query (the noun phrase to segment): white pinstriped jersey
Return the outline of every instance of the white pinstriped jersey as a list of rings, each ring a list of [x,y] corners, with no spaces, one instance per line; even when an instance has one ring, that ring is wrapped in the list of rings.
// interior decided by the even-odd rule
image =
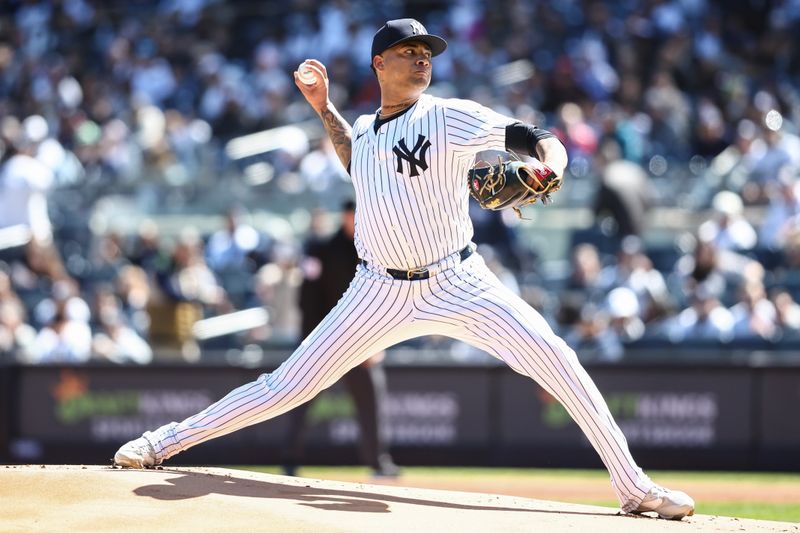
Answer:
[[[466,181],[467,174],[478,151],[505,149],[505,126],[517,121],[471,101],[422,95],[418,101],[403,114],[384,123],[375,131],[375,115],[362,115],[353,125],[350,171],[356,194],[356,228],[355,241],[359,256],[370,263],[385,267],[406,270],[429,265],[465,247],[474,235],[468,212],[469,193]]]
[[[542,316],[498,280],[477,252],[464,261],[452,259],[426,279],[411,281],[382,275],[379,270],[359,266],[350,286],[334,308],[278,369],[236,389],[201,412],[182,421],[167,424],[143,435],[155,454],[154,461],[163,460],[200,443],[277,416],[309,400],[370,357],[400,342],[424,335],[445,335],[487,351],[519,373],[534,379],[569,412],[606,465],[623,511],[634,511],[654,484],[633,460],[624,437],[602,397],[573,350],[554,333]],[[387,268],[408,269],[430,265],[466,246],[473,234],[468,212],[467,171],[478,151],[505,149],[505,126],[513,121],[473,102],[424,96],[410,109],[374,130],[375,116],[361,116],[354,125],[351,170],[357,196],[356,244],[361,258]]]

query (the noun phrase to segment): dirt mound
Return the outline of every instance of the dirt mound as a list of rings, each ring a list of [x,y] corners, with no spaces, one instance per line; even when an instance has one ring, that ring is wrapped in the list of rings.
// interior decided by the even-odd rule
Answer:
[[[229,531],[255,530],[286,533],[305,532],[318,533],[376,531],[384,532],[447,531],[454,533],[498,531],[508,532],[541,531],[644,532],[676,531],[731,532],[800,532],[800,527],[794,524],[698,515],[677,523],[646,517],[621,516],[616,509],[561,503],[508,496],[328,481],[213,468],[172,468],[160,470],[132,471],[99,466],[34,466],[0,466],[0,521],[3,530],[86,531],[200,530]]]

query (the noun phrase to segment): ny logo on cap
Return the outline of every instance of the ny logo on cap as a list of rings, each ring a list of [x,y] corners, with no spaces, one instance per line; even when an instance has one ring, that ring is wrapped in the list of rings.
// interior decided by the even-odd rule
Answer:
[[[427,31],[425,27],[419,22],[413,19],[410,23],[413,35],[426,35]]]

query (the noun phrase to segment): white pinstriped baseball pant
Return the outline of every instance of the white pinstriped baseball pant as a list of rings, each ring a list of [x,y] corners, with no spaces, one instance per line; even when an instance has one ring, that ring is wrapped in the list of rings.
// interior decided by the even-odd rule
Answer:
[[[173,422],[145,435],[162,460],[200,443],[275,417],[309,400],[342,377],[347,371],[373,354],[407,339],[430,334],[449,336],[484,350],[503,361],[518,373],[531,377],[562,404],[581,428],[609,471],[613,487],[624,511],[634,510],[653,484],[633,460],[624,436],[614,420],[603,398],[572,350],[552,330],[541,315],[501,284],[479,255],[473,254],[470,258],[422,281],[396,280],[361,266],[339,303],[278,369],[236,389],[201,412],[179,423]]]

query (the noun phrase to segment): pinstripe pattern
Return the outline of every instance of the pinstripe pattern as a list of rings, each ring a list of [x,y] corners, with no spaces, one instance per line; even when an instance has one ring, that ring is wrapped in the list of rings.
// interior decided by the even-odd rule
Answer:
[[[625,438],[613,419],[601,395],[571,349],[555,334],[540,315],[502,285],[488,269],[480,256],[474,254],[470,259],[424,281],[414,282],[395,280],[360,267],[353,282],[337,306],[289,358],[275,371],[237,389],[203,411],[179,423],[171,423],[147,435],[160,458],[164,459],[199,443],[275,417],[312,398],[370,355],[409,338],[436,333],[461,340],[486,351],[506,363],[517,372],[533,379],[563,404],[600,456],[611,475],[613,486],[623,508],[636,505],[653,484],[631,458]]]
[[[263,374],[255,381],[239,387],[201,412],[179,423],[171,423],[145,435],[152,443],[159,457],[167,458],[202,442],[275,417],[312,398],[321,391],[334,383],[349,370],[372,355],[392,345],[415,336],[410,330],[401,326],[408,321],[413,308],[409,293],[400,284],[392,283],[374,273],[360,267],[353,281],[338,304],[287,360],[271,374]]]
[[[353,127],[351,174],[356,194],[356,247],[361,258],[384,267],[406,270],[428,265],[466,246],[472,238],[473,230],[468,214],[469,195],[465,178],[477,152],[490,149],[503,150],[505,146],[505,126],[515,120],[494,112],[473,102],[455,99],[444,99],[424,95],[407,112],[383,124],[375,131],[375,114],[358,117]],[[431,143],[425,158],[426,169],[417,166],[418,175],[412,175],[406,162],[402,161],[402,172],[398,172],[398,158],[393,149],[402,141],[410,148],[421,135]]]
[[[427,281],[427,290],[417,299],[418,317],[448,324],[447,332],[442,333],[484,350],[506,363],[514,370],[535,380],[564,406],[583,431],[600,456],[612,477],[612,483],[622,506],[638,503],[654,484],[636,464],[629,452],[626,439],[614,421],[602,396],[572,351],[552,330],[541,315],[505,287],[488,269],[479,256],[462,267],[449,270]]]
[[[505,148],[505,126],[513,121],[473,102],[423,96],[407,112],[375,128],[375,115],[361,116],[353,126],[351,172],[356,194],[356,249],[371,267],[359,267],[351,285],[328,316],[278,369],[236,389],[203,411],[179,423],[173,422],[145,435],[162,460],[199,443],[275,417],[307,401],[371,355],[401,341],[426,334],[448,335],[489,352],[519,373],[534,379],[566,408],[600,456],[608,470],[623,510],[632,511],[653,485],[630,455],[625,437],[615,423],[602,396],[570,348],[556,336],[541,315],[504,287],[476,254],[460,265],[455,252],[465,247],[472,239],[472,226],[468,216],[469,193],[464,179],[477,151]],[[395,280],[385,275],[385,268],[410,269],[438,263],[444,267],[429,279],[415,282]]]

